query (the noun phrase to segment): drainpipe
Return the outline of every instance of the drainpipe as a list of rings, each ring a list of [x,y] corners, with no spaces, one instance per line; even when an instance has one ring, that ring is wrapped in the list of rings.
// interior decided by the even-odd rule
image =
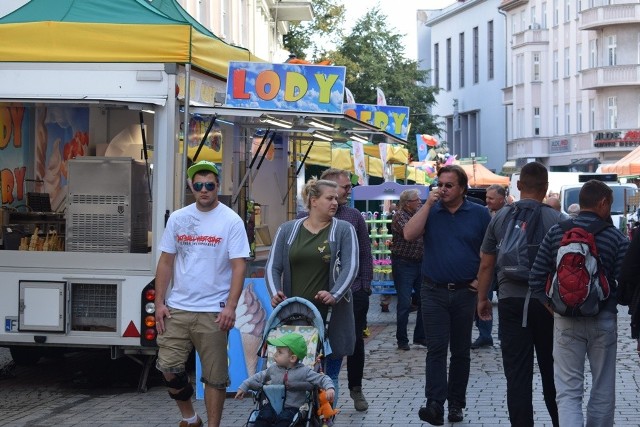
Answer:
[[[499,15],[500,13],[504,18],[504,38],[505,42],[504,63],[504,82],[505,88],[507,83],[508,65],[508,58],[509,44],[507,39],[508,31],[507,14],[498,8]],[[505,160],[508,160],[507,156],[508,136],[508,106],[504,104],[504,130],[505,152]]]

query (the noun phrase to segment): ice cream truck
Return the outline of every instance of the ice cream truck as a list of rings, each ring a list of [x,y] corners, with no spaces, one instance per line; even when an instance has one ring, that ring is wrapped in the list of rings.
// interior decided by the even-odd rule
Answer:
[[[16,364],[32,364],[52,349],[95,348],[109,349],[113,358],[128,356],[144,365],[139,386],[143,390],[156,353],[154,316],[154,279],[159,243],[169,214],[190,201],[184,173],[190,159],[209,159],[221,165],[220,199],[246,219],[250,242],[255,231],[262,246],[254,251],[257,261],[268,252],[270,237],[284,220],[293,218],[297,212],[296,186],[302,163],[315,155],[310,149],[335,142],[404,143],[397,134],[408,130],[408,111],[375,112],[376,124],[343,112],[344,67],[265,64],[258,61],[248,51],[225,44],[196,23],[169,10],[158,11],[144,0],[84,3],[112,9],[109,13],[87,13],[87,8],[66,11],[84,2],[71,2],[61,9],[47,6],[47,1],[34,0],[0,20],[0,158],[2,206],[0,260],[0,346],[9,348]],[[236,328],[230,336],[230,351],[239,346],[240,375],[245,377],[256,368],[255,356],[266,314],[264,293],[249,281],[239,303]],[[118,11],[122,22],[93,22],[92,18],[114,19]],[[261,216],[254,208],[253,201],[261,202]]]

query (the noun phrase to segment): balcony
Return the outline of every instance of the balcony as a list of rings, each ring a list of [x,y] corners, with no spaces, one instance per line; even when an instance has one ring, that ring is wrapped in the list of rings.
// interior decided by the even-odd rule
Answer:
[[[271,14],[275,21],[311,21],[313,18],[312,1],[296,0],[274,0],[270,7]]]
[[[512,50],[522,46],[526,44],[548,44],[549,40],[548,31],[547,29],[535,28],[530,28],[530,29],[514,34],[512,38]],[[534,24],[534,26],[539,26],[539,24]]]
[[[506,87],[502,89],[503,93],[503,99],[502,101],[503,105],[512,105],[514,100],[513,90],[513,86],[509,86],[511,87]]]
[[[581,81],[581,89],[585,90],[611,87],[628,86],[636,86],[640,85],[640,65],[634,64],[629,65],[620,65],[586,69],[581,71],[582,80]]]
[[[584,30],[598,30],[611,25],[632,24],[636,24],[640,23],[640,4],[636,3],[628,3],[624,4],[617,4],[605,5],[584,10],[581,14],[579,29]]]

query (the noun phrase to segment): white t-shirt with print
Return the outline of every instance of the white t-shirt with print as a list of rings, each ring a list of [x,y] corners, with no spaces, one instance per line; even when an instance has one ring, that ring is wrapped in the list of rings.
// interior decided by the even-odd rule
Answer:
[[[169,307],[196,312],[221,312],[228,298],[232,275],[230,259],[250,257],[250,249],[243,221],[233,210],[221,203],[209,212],[200,212],[194,203],[176,211],[169,218],[159,249],[167,253],[176,254],[174,266],[173,284],[168,294],[166,302]]]

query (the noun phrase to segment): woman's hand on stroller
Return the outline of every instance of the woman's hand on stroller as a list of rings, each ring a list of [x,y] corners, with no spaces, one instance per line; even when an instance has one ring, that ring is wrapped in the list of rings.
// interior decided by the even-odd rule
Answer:
[[[336,300],[330,292],[323,290],[317,293],[315,297],[315,300],[323,304],[328,305],[335,305],[336,301]]]
[[[328,402],[333,403],[335,395],[335,390],[332,388],[330,388],[325,390],[326,396]]]
[[[282,291],[278,291],[275,295],[272,296],[271,301],[272,308],[274,308],[279,304],[284,301],[287,297],[285,295]]]
[[[242,400],[246,392],[239,388],[235,396],[235,399]]]

